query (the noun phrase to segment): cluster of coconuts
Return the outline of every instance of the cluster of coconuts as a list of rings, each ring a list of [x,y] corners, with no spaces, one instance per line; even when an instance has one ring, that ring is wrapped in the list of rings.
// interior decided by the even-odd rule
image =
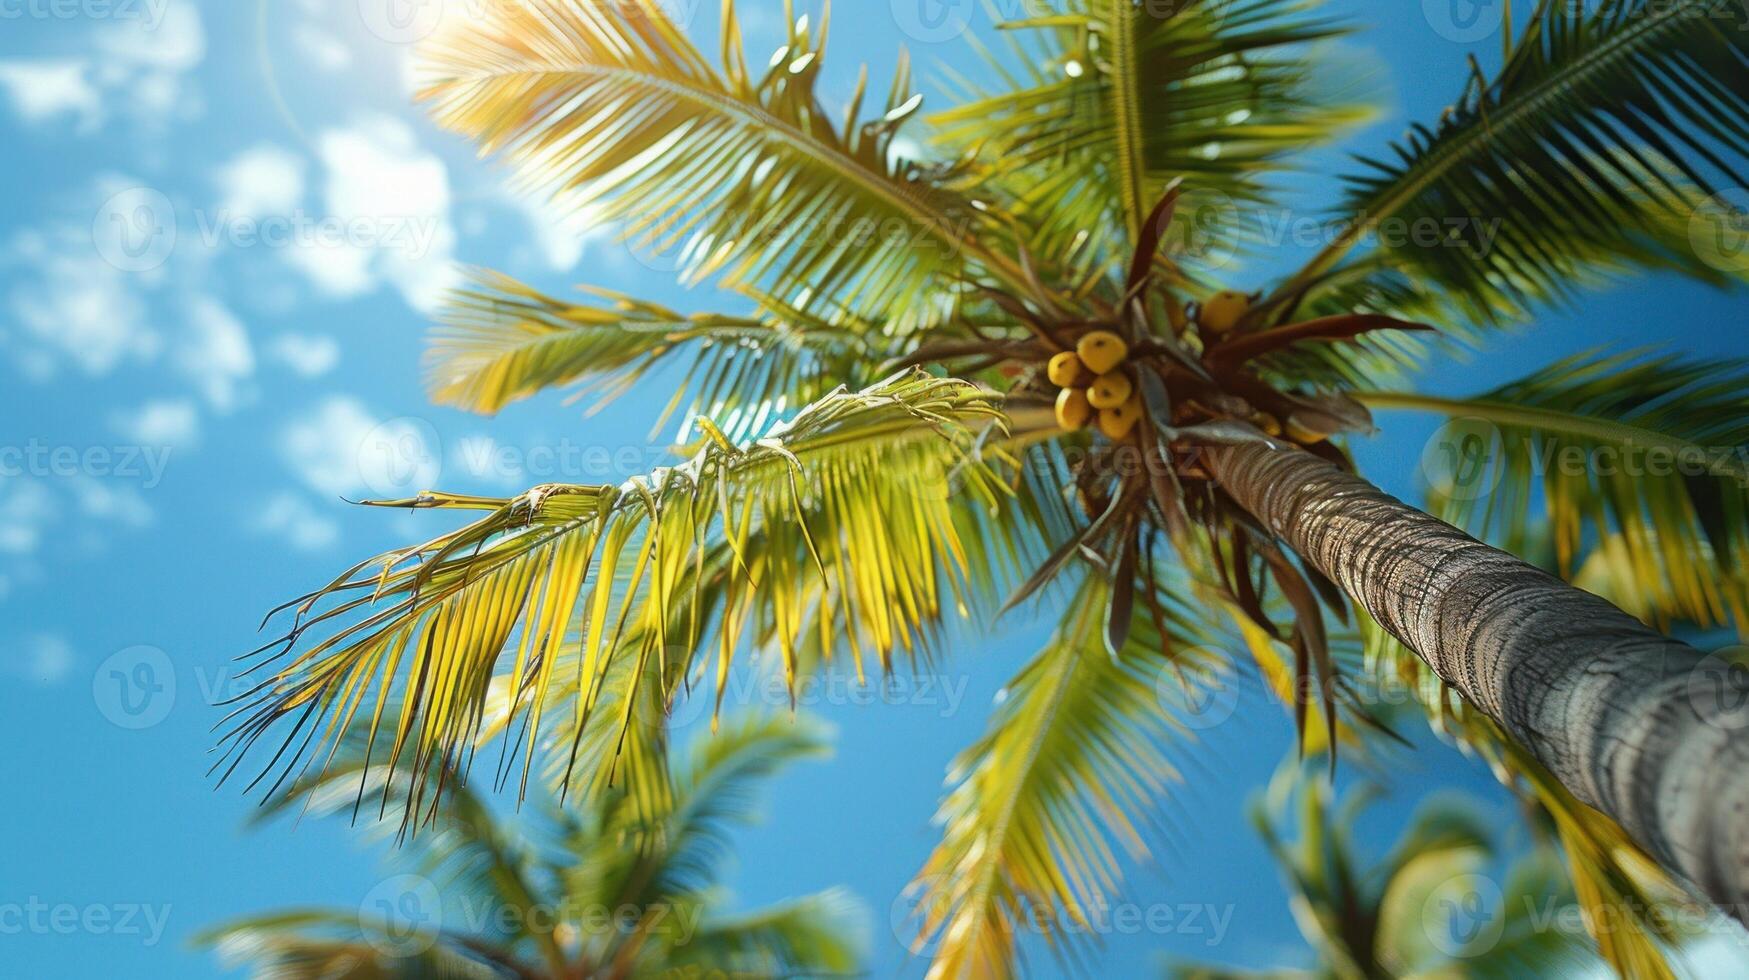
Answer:
[[[1130,353],[1127,343],[1115,333],[1100,330],[1087,333],[1079,340],[1075,350],[1058,353],[1048,362],[1047,374],[1051,382],[1060,387],[1055,412],[1058,424],[1065,430],[1077,431],[1096,421],[1099,432],[1116,442],[1127,437],[1143,415],[1141,399],[1131,376],[1122,368]],[[1250,309],[1250,296],[1234,290],[1221,290],[1200,303],[1195,317],[1200,331],[1207,339],[1231,334]],[[1182,332],[1189,320],[1182,307],[1173,303],[1170,310],[1174,328]]]
[[[1061,388],[1054,412],[1059,425],[1066,430],[1075,431],[1086,427],[1097,419],[1098,430],[1112,441],[1120,441],[1128,436],[1142,416],[1142,402],[1133,380],[1121,367],[1130,354],[1128,344],[1114,332],[1098,330],[1087,333],[1079,340],[1075,350],[1059,352],[1048,361],[1047,377]]]

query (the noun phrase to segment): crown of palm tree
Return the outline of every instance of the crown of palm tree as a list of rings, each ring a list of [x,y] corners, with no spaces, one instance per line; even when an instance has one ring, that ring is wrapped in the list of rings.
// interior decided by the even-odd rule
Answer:
[[[1689,247],[1690,217],[1749,150],[1749,36],[1740,13],[1695,2],[1540,3],[1508,43],[1498,73],[1474,76],[1436,125],[1415,127],[1387,160],[1360,160],[1328,245],[1298,272],[1252,297],[1218,289],[1221,261],[1248,248],[1243,215],[1276,202],[1270,175],[1366,113],[1319,95],[1317,43],[1342,33],[1310,4],[1233,0],[1160,5],[1072,0],[1055,13],[1004,25],[1019,58],[992,58],[998,90],[962,78],[926,155],[897,137],[921,109],[903,60],[883,105],[865,109],[867,72],[841,108],[818,93],[829,25],[786,10],[784,44],[750,68],[731,2],[723,5],[721,54],[708,60],[655,4],[525,0],[430,44],[423,93],[439,121],[514,162],[525,185],[623,226],[633,246],[678,254],[683,276],[744,294],[748,313],[693,316],[604,291],[570,302],[487,272],[449,304],[427,353],[432,394],[444,403],[487,413],[555,385],[621,392],[658,364],[687,366],[685,461],[618,486],[541,486],[508,500],[429,492],[385,506],[478,511],[473,524],[359,564],[296,604],[294,625],[266,649],[225,742],[227,776],[263,737],[282,743],[253,781],[277,791],[355,721],[412,772],[448,771],[497,734],[521,739],[514,766],[594,791],[661,754],[660,716],[713,671],[719,704],[732,663],[748,644],[775,650],[789,679],[845,653],[854,666],[931,656],[945,623],[1046,594],[1074,596],[1060,634],[1016,679],[988,734],[963,759],[942,809],[947,832],[923,879],[939,976],[1010,970],[1021,902],[1073,909],[1118,887],[1114,847],[1142,852],[1148,815],[1170,792],[1169,750],[1185,735],[1147,690],[1162,668],[1191,688],[1236,665],[1208,656],[1200,639],[1236,630],[1314,750],[1356,744],[1381,725],[1361,708],[1325,619],[1350,616],[1342,590],[1232,498],[1212,468],[1235,447],[1298,448],[1349,471],[1338,437],[1372,430],[1369,407],[1421,409],[1490,423],[1492,508],[1459,493],[1433,501],[1439,515],[1529,553],[1540,506],[1565,577],[1646,584],[1637,612],[1658,623],[1749,626],[1749,468],[1705,447],[1749,445],[1746,368],[1641,354],[1591,354],[1470,400],[1412,393],[1410,369],[1616,275],[1650,267],[1717,283],[1736,279]],[[1581,803],[1489,715],[1468,708],[1404,645],[1355,607],[1364,670],[1408,677],[1435,725],[1495,762],[1504,779],[1553,814],[1582,903],[1626,902],[1654,873],[1615,823]],[[1052,361],[1092,338],[1119,345],[1132,396],[1094,431],[1053,410]],[[1704,469],[1655,479],[1545,474],[1549,453],[1648,448],[1704,454]],[[1600,938],[1613,962],[1663,971],[1651,923]],[[1385,222],[1478,218],[1433,245],[1372,235]]]
[[[633,792],[603,792],[581,808],[542,807],[540,821],[521,814],[512,828],[464,785],[455,785],[395,860],[407,874],[387,880],[397,900],[403,894],[434,906],[410,909],[393,900],[385,913],[368,900],[357,910],[289,910],[253,916],[208,930],[195,940],[262,978],[470,977],[501,978],[637,977],[709,969],[749,976],[848,975],[855,973],[867,947],[862,911],[846,892],[836,889],[741,914],[724,913],[725,895],[714,882],[727,851],[726,833],[746,818],[755,785],[794,761],[827,754],[826,732],[816,722],[746,716],[697,744]],[[306,800],[308,813],[357,813],[366,800],[376,807],[406,806],[421,790],[418,774],[371,757],[368,731],[347,738],[345,749],[325,772],[262,810],[263,822]]]

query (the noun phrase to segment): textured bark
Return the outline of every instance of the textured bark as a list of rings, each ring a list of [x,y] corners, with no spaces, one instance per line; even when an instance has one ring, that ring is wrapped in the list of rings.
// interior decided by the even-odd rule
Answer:
[[[1323,572],[1475,706],[1501,725],[1578,798],[1610,815],[1665,868],[1689,880],[1728,914],[1744,922],[1749,892],[1749,735],[1742,708],[1719,697],[1695,696],[1718,671],[1713,660],[1691,688],[1706,654],[1650,629],[1612,605],[1452,527],[1303,451],[1248,445],[1215,451],[1210,460],[1215,476],[1233,498]]]

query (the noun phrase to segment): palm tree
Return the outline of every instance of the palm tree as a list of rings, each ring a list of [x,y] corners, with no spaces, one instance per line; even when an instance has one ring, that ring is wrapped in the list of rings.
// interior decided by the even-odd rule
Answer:
[[[385,880],[357,909],[277,911],[212,928],[195,940],[262,978],[479,977],[553,980],[726,974],[753,977],[848,975],[857,971],[866,943],[862,911],[845,892],[835,889],[743,914],[724,914],[722,891],[713,884],[727,846],[725,832],[746,817],[748,796],[754,785],[795,760],[825,755],[829,745],[819,724],[748,716],[692,747],[670,777],[644,783],[642,798],[626,792],[598,794],[583,808],[543,808],[544,820],[519,819],[511,826],[462,784],[443,792],[440,807],[416,828],[396,860],[407,872]],[[415,784],[409,772],[371,761],[367,734],[349,740],[347,750],[326,772],[265,809],[263,819],[279,814],[306,794],[317,813],[357,812],[367,798],[372,806],[404,805]]]
[[[1209,965],[1178,963],[1171,973],[1182,980],[1237,980],[1244,977],[1313,978],[1466,977],[1577,976],[1595,972],[1601,963],[1584,935],[1559,926],[1575,899],[1554,856],[1546,847],[1517,860],[1500,876],[1493,834],[1473,810],[1454,799],[1435,797],[1422,805],[1399,841],[1372,867],[1361,867],[1353,828],[1360,811],[1375,797],[1370,788],[1354,791],[1340,808],[1331,804],[1325,785],[1315,778],[1278,779],[1267,799],[1253,806],[1253,821],[1283,872],[1296,922],[1317,960],[1314,969],[1259,973]],[[1297,821],[1296,839],[1286,836]]]
[[[651,1],[526,0],[439,33],[425,50],[425,99],[440,122],[505,158],[560,208],[621,225],[634,246],[677,255],[683,277],[739,292],[745,313],[691,315],[601,289],[572,302],[488,272],[452,300],[427,353],[436,400],[487,414],[555,385],[615,395],[658,366],[685,366],[683,461],[617,486],[549,484],[508,499],[430,492],[380,505],[475,512],[473,523],[362,563],[303,600],[224,742],[227,775],[264,736],[282,743],[255,780],[275,788],[372,700],[369,722],[416,771],[459,762],[483,737],[517,737],[524,781],[540,757],[563,787],[607,785],[625,757],[660,757],[659,717],[714,673],[716,702],[747,645],[768,648],[786,675],[931,656],[948,624],[1038,599],[1071,597],[1059,635],[1026,666],[943,802],[944,839],[923,879],[938,976],[1008,972],[1021,907],[1086,908],[1118,886],[1118,849],[1142,854],[1182,727],[1152,693],[1238,666],[1200,641],[1236,631],[1298,722],[1305,749],[1357,743],[1377,729],[1325,623],[1353,615],[1373,670],[1411,680],[1431,719],[1554,816],[1582,902],[1628,905],[1641,853],[1741,919],[1749,891],[1749,759],[1733,672],[1668,631],[1749,623],[1749,370],[1648,354],[1588,354],[1471,400],[1414,394],[1410,371],[1623,273],[1652,268],[1723,285],[1741,277],[1724,250],[1690,242],[1749,149],[1749,36],[1742,11],[1701,0],[1537,3],[1490,76],[1476,70],[1447,112],[1352,178],[1327,243],[1303,269],[1251,294],[1222,281],[1231,258],[1258,245],[1245,217],[1278,206],[1270,174],[1366,114],[1327,97],[1319,44],[1343,32],[1314,6],[1251,0],[1067,0],[1058,12],[1005,25],[1016,56],[991,56],[998,89],[955,78],[961,105],[935,115],[928,149],[903,134],[922,106],[903,59],[883,105],[865,109],[866,71],[842,107],[818,93],[830,17],[786,16],[783,46],[750,67],[732,5],[725,3],[715,64]],[[1426,513],[1383,494],[1356,474],[1343,441],[1373,429],[1369,407],[1424,410],[1465,420],[1447,446],[1457,466]],[[1598,557],[1639,586],[1638,619],[1572,583]],[[1542,569],[1512,552],[1535,507],[1546,515],[1558,559]],[[1616,965],[1659,962],[1651,924],[1605,942]],[[1599,465],[1602,453],[1681,460],[1631,477]],[[1576,473],[1540,465],[1578,454]]]

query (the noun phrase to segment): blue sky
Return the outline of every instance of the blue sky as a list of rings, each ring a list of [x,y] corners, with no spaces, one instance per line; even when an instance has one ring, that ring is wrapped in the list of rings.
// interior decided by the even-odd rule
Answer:
[[[238,689],[232,657],[252,646],[260,613],[364,556],[449,526],[443,516],[363,512],[340,501],[423,488],[509,494],[539,481],[615,482],[666,458],[645,436],[673,381],[660,379],[594,417],[549,396],[487,420],[429,406],[421,390],[420,345],[430,309],[464,263],[499,268],[558,293],[574,282],[600,283],[685,310],[740,307],[706,289],[677,288],[667,261],[632,255],[603,230],[513,195],[504,172],[426,122],[408,101],[409,32],[388,16],[394,0],[0,0],[0,343],[0,719],[10,748],[0,759],[9,804],[0,818],[0,974],[43,977],[220,975],[213,958],[186,948],[188,934],[229,915],[290,905],[354,906],[387,875],[380,852],[334,824],[241,830],[252,803],[204,776],[218,701]],[[817,710],[840,728],[836,759],[795,769],[772,786],[765,824],[741,837],[731,884],[746,904],[845,883],[868,905],[877,976],[917,975],[891,925],[901,889],[937,838],[930,821],[949,759],[980,732],[994,695],[1042,641],[1047,625],[1016,620],[956,643],[932,691],[867,706],[830,693]],[[1243,818],[1246,795],[1270,775],[1290,740],[1281,711],[1247,689],[1232,719],[1202,734],[1173,813],[1183,831],[1129,877],[1134,903],[1231,910],[1223,928],[1106,936],[1103,965],[1130,975],[1172,954],[1258,965],[1295,961],[1300,944],[1274,871]],[[1576,351],[1606,344],[1663,344],[1712,358],[1747,354],[1740,299],[1662,278],[1626,283],[1497,342],[1484,356],[1431,369],[1427,386],[1444,394],[1477,391]],[[1457,96],[1470,52],[1498,55],[1498,10],[1488,5],[1341,0],[1328,7],[1368,29],[1342,44],[1334,84],[1375,76],[1387,111],[1349,145],[1369,153]],[[881,78],[904,43],[921,63],[971,64],[970,50],[928,18],[933,0],[875,0],[835,10],[829,95],[846,96],[859,59]],[[1480,765],[1424,739],[1364,827],[1381,848],[1419,797],[1434,789],[1467,789],[1509,829],[1512,812]],[[1436,422],[1387,415],[1381,435],[1357,447],[1367,471],[1389,490],[1413,497],[1420,450]],[[1307,208],[1332,201],[1337,154],[1290,180]],[[742,3],[751,52],[775,45],[780,4]],[[8,929],[7,909],[73,906],[82,921]],[[715,35],[714,3],[676,0],[698,38]],[[1252,289],[1290,256],[1234,270],[1235,284]],[[1054,971],[1046,953],[1031,950],[1040,976]]]

